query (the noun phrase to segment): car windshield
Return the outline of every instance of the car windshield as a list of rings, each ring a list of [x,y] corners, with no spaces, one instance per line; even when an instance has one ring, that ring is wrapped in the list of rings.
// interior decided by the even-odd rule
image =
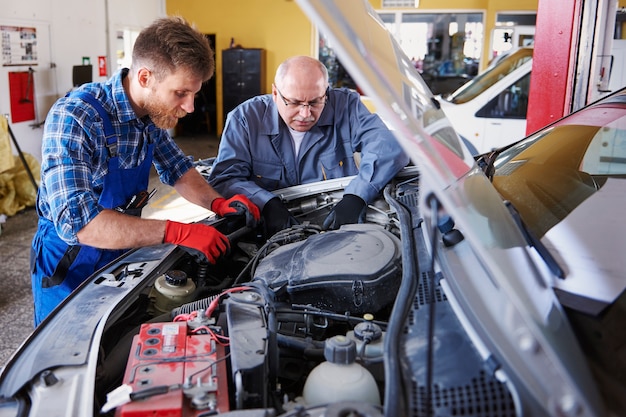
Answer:
[[[510,73],[517,69],[532,58],[533,48],[521,48],[503,59],[496,65],[489,68],[458,89],[445,99],[456,104],[464,103],[473,99]]]
[[[626,177],[626,103],[601,104],[578,113],[548,129],[526,139],[501,153],[494,166],[493,184],[505,200],[511,201],[535,236],[540,238],[593,195],[610,183],[610,190],[625,192],[621,185]]]

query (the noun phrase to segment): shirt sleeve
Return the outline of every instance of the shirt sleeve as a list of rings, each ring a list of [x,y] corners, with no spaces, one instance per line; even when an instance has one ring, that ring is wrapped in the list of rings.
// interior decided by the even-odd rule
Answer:
[[[46,119],[42,143],[41,185],[39,192],[39,207],[42,215],[52,221],[59,236],[68,244],[78,244],[76,234],[103,209],[98,204],[98,196],[91,187],[95,178],[107,172],[102,167],[101,160],[106,160],[106,147],[90,139],[104,137],[101,123],[93,122],[97,117],[84,107],[67,100],[62,99],[52,107]]]
[[[248,120],[243,117],[242,110],[238,108],[229,114],[220,141],[217,157],[212,168],[209,178],[209,182],[219,193],[228,198],[236,194],[244,194],[261,209],[274,195],[269,191],[263,188],[252,179],[252,160],[250,149],[251,134],[248,127]]]
[[[348,185],[345,189],[345,193],[357,195],[367,202],[371,202],[398,172],[409,163],[409,159],[391,131],[386,126],[377,114],[371,113],[361,101],[357,93],[351,93],[356,97],[351,97],[348,101],[348,110],[350,114],[350,120],[352,135],[352,142],[353,150],[360,153],[360,162],[358,174]]]

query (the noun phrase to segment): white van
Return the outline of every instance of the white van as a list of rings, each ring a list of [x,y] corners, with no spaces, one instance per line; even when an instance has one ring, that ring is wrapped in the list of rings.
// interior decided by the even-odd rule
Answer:
[[[454,92],[446,97],[437,96],[442,108],[453,126],[474,154],[480,154],[511,143],[526,136],[526,119],[532,63],[533,47],[523,47],[503,58]]]

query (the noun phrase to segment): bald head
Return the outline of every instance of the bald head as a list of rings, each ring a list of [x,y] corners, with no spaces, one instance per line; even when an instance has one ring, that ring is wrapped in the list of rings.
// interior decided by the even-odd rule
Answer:
[[[281,89],[288,84],[306,86],[313,84],[317,84],[321,83],[325,87],[328,83],[328,72],[325,66],[319,60],[306,56],[294,56],[284,61],[277,69],[275,77],[275,84]]]

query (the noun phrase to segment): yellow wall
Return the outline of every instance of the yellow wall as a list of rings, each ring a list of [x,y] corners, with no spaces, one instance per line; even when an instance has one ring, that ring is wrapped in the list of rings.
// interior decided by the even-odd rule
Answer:
[[[313,55],[315,51],[312,44],[313,28],[308,19],[293,0],[206,0],[202,1],[192,0],[166,0],[166,11],[167,15],[181,15],[191,22],[204,34],[216,34],[216,78],[218,121],[218,134],[223,126],[222,103],[222,83],[221,70],[222,66],[221,51],[228,48],[232,38],[244,48],[262,48],[266,50],[266,93],[270,92],[275,70],[284,59],[294,55]]]

